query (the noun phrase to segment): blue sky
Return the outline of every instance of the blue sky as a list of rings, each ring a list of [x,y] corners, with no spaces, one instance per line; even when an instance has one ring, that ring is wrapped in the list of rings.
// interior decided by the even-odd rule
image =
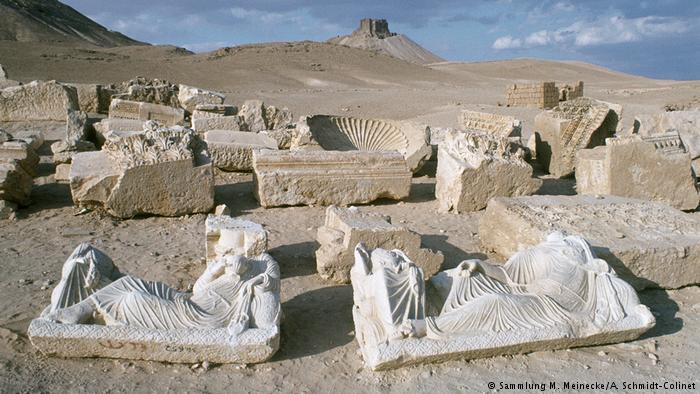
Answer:
[[[585,1],[563,0],[453,0],[431,1],[328,0],[324,1],[296,0],[147,0],[121,0],[116,2],[100,0],[62,0],[67,4],[107,27],[137,39],[156,44],[174,44],[199,52],[238,44],[278,41],[321,40],[349,33],[356,28],[361,17],[387,18],[391,30],[404,34],[443,58],[456,61],[479,61],[525,57],[561,60],[580,60],[631,73],[662,79],[700,79],[700,0],[589,0]]]

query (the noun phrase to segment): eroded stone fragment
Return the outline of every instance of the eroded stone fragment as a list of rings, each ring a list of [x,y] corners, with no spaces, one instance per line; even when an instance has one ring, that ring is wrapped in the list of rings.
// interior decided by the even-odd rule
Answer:
[[[292,113],[286,108],[280,109],[274,106],[267,105],[260,100],[248,100],[241,106],[239,114],[245,119],[249,131],[256,132],[285,128],[288,124],[292,123]]]
[[[557,177],[569,176],[574,173],[576,152],[581,149],[591,148],[604,144],[606,138],[612,137],[615,133],[622,111],[621,106],[588,98],[578,98],[578,99],[562,102],[553,110],[542,112],[535,117],[535,124],[537,161],[551,174]]]
[[[140,120],[154,120],[159,122],[166,126],[181,125],[184,121],[184,110],[182,109],[161,105],[142,102],[113,99],[110,104],[109,117],[114,118]]]
[[[366,212],[361,212],[357,207],[345,208],[331,206],[326,209],[326,215],[324,225],[318,229],[317,237],[320,247],[316,252],[317,271],[322,278],[339,283],[350,283],[350,271],[354,262],[354,247],[361,242],[369,248],[387,248],[403,250],[424,272],[426,279],[438,272],[444,259],[443,253],[421,248],[421,236],[406,228],[392,224],[388,216]]]
[[[206,132],[205,137],[212,160],[214,166],[225,171],[253,171],[253,150],[268,149],[277,150],[277,141],[265,135],[248,132],[238,132],[226,130],[214,130]]]
[[[0,162],[11,162],[16,161],[19,166],[28,174],[33,177],[37,175],[38,167],[40,160],[39,155],[24,141],[12,139],[12,140],[6,142],[0,143]]]
[[[651,115],[640,115],[635,118],[633,133],[645,136],[651,136],[671,132],[677,132],[682,140],[683,144],[689,152],[692,160],[696,175],[700,173],[700,111],[674,111]]]
[[[0,200],[4,200],[24,206],[29,205],[30,201],[31,193],[33,182],[32,176],[25,171],[19,161],[15,160],[0,160]]]
[[[79,104],[79,109],[84,112],[93,113],[106,113],[108,112],[112,94],[117,94],[116,90],[110,88],[99,84],[93,84],[75,83],[70,85],[76,87]]]
[[[46,120],[65,121],[66,110],[78,110],[79,106],[76,88],[53,81],[44,82],[40,81],[34,81],[27,84],[6,88],[0,91],[0,121],[41,121]]]
[[[166,216],[177,216],[187,214],[209,212],[214,206],[214,183],[211,162],[203,142],[189,129],[174,128],[147,131],[107,140],[102,151],[81,153],[74,156],[71,171],[71,188],[74,202],[80,206],[102,206],[112,215],[123,218],[128,218],[141,214],[150,214]]]
[[[102,357],[136,359],[185,363],[209,362],[218,363],[257,363],[269,359],[279,347],[280,299],[280,273],[278,263],[267,253],[252,258],[228,254],[211,261],[194,285],[192,293],[181,292],[162,283],[145,280],[129,275],[122,274],[106,255],[88,244],[80,244],[63,266],[61,279],[52,293],[51,303],[38,318],[31,322],[28,332],[32,344],[44,353],[64,357]]]
[[[179,87],[178,98],[181,106],[190,113],[192,113],[198,105],[204,105],[211,104],[218,105],[223,104],[226,97],[220,93],[186,85],[180,84]]]
[[[192,112],[191,119],[193,122],[198,119],[216,117],[238,115],[238,108],[232,105],[216,104],[200,104],[195,106],[195,108]]]
[[[489,133],[499,137],[521,137],[521,121],[513,117],[504,115],[466,110],[462,110],[459,116],[458,122],[460,127],[464,129]]]
[[[606,194],[662,202],[683,210],[694,210],[700,202],[700,197],[696,188],[696,179],[691,168],[691,160],[677,133],[668,133],[642,137],[635,135],[626,137],[608,138],[605,145],[578,151],[576,170],[576,185],[578,194]]]
[[[511,141],[506,137],[484,132],[470,132],[452,131],[447,133],[438,151],[438,162],[436,178],[436,197],[439,203],[439,210],[445,212],[452,210],[458,212],[476,211],[485,208],[489,200],[495,196],[516,196],[533,194],[540,188],[542,181],[532,177],[533,169],[524,159],[524,152],[520,145]]]
[[[261,225],[251,221],[238,219],[225,215],[208,215],[206,222],[206,241],[205,245],[207,261],[213,261],[228,254],[241,255],[248,257],[255,257],[267,251],[267,233]]]
[[[297,132],[292,142],[291,150],[314,149],[321,149],[331,151],[376,151],[380,152],[397,151],[403,155],[409,168],[414,172],[418,171],[426,160],[431,156],[432,150],[428,143],[430,134],[429,127],[411,122],[371,119],[363,119],[350,117],[323,115],[316,115],[301,118],[297,126]]]
[[[403,199],[409,194],[412,175],[402,155],[396,152],[377,152],[355,151],[344,152],[332,151],[290,151],[256,150],[253,154],[253,163],[256,197],[263,207],[294,205],[343,205],[367,203],[380,198]]]
[[[655,319],[648,308],[640,302],[633,288],[614,273],[606,261],[598,258],[581,236],[565,236],[556,232],[549,235],[535,246],[514,254],[504,265],[496,265],[479,260],[468,260],[431,278],[432,288],[424,287],[422,270],[401,250],[369,249],[360,243],[355,250],[355,263],[351,272],[353,290],[355,335],[367,367],[376,370],[394,368],[406,365],[455,359],[469,359],[582,346],[589,346],[635,339],[655,325]]]
[[[700,283],[700,219],[661,203],[611,196],[576,195],[572,196],[536,196],[507,198],[499,197],[491,199],[479,224],[479,237],[484,247],[503,257],[510,256],[522,249],[540,243],[551,231],[560,231],[566,234],[579,234],[589,242],[596,254],[607,261],[619,276],[637,289],[649,287],[675,288]]]
[[[242,116],[234,115],[230,116],[221,116],[215,117],[199,118],[192,120],[193,129],[199,133],[204,133],[213,130],[247,131],[247,126]]]

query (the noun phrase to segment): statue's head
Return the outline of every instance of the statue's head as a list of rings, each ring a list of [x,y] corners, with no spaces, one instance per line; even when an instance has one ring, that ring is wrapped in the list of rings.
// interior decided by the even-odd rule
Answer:
[[[247,260],[244,256],[238,255],[229,255],[225,257],[225,267],[226,273],[232,273],[237,275],[241,275],[245,273],[249,268]]]

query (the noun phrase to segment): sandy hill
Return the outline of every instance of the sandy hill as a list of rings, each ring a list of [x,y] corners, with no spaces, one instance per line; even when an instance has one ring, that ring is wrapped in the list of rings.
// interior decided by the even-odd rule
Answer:
[[[66,42],[74,44],[88,44],[109,47],[124,45],[145,45],[120,33],[111,31],[88,18],[67,5],[55,0],[0,0],[0,40],[6,40],[24,42],[48,41],[53,42]]]
[[[391,33],[388,28],[388,24],[386,20],[382,19],[361,19],[360,27],[350,35],[336,37],[328,40],[330,43],[379,52],[413,63],[422,64],[440,62],[444,60],[419,45],[406,36],[401,34]]]

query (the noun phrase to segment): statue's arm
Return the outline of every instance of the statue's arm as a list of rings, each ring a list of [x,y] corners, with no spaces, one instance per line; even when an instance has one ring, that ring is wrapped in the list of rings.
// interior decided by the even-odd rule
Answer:
[[[469,276],[476,273],[480,273],[491,278],[503,283],[509,283],[509,278],[502,266],[492,264],[479,260],[475,259],[473,260],[466,260],[460,263],[459,268]]]
[[[210,266],[206,268],[203,274],[198,278],[193,287],[193,294],[199,293],[204,290],[207,286],[223,273],[224,267],[223,261],[219,260],[215,260]]]

